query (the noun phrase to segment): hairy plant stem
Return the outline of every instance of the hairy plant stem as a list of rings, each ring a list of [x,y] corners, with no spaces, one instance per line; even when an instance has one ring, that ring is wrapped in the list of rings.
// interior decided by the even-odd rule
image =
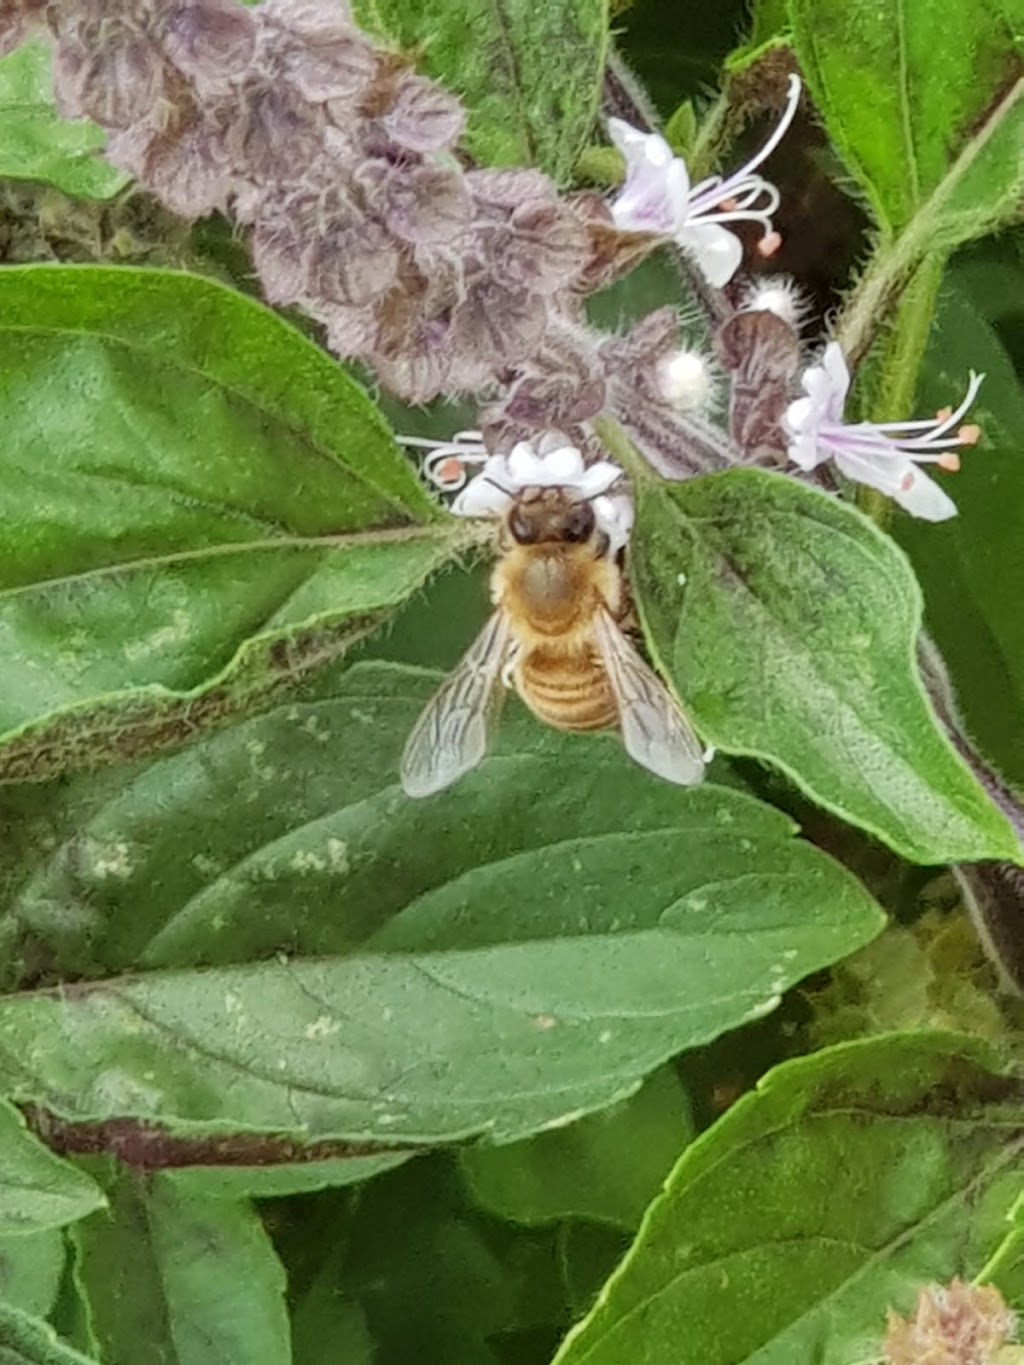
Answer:
[[[658,475],[649,463],[644,459],[628,437],[619,423],[612,418],[604,416],[594,420],[593,427],[602,445],[612,458],[624,470],[635,485],[657,481]]]
[[[927,254],[934,251],[942,236],[942,212],[950,197],[996,131],[1024,97],[1024,77],[1020,77],[990,111],[984,122],[967,142],[945,175],[900,233],[883,239],[849,298],[836,330],[836,337],[852,370],[859,365],[870,349],[882,325],[886,322],[901,291]]]

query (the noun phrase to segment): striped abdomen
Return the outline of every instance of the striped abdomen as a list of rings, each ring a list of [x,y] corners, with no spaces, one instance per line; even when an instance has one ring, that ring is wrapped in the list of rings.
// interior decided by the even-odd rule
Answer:
[[[608,728],[618,723],[618,708],[604,667],[596,648],[590,645],[566,650],[551,645],[526,650],[515,667],[514,678],[520,697],[539,719],[557,728],[575,731],[588,731]]]

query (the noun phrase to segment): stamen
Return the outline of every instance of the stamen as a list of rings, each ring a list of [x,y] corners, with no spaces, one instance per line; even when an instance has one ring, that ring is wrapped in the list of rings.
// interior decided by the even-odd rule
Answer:
[[[782,244],[782,236],[774,229],[765,234],[757,245],[758,252],[763,258],[768,259],[778,251]]]
[[[959,472],[961,465],[960,457],[953,452],[949,452],[939,457],[936,462],[939,467],[951,473]]]
[[[967,424],[959,428],[957,435],[960,444],[972,446],[978,442],[982,434],[980,426],[976,424]]]
[[[413,436],[400,435],[395,437],[401,445],[426,451],[422,464],[422,472],[425,478],[443,493],[458,493],[468,481],[467,466],[485,463],[488,453],[482,442],[482,433],[475,430],[458,431],[451,440],[443,441]]]

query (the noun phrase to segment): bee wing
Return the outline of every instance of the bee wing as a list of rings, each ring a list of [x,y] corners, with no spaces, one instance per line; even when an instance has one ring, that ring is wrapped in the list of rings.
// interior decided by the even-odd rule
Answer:
[[[655,774],[678,785],[691,786],[702,782],[705,767],[702,746],[682,715],[674,699],[652,669],[641,659],[608,613],[601,610],[595,617],[595,636],[612,690],[618,703],[623,744],[632,758]]]
[[[446,788],[483,760],[491,733],[500,712],[504,691],[501,675],[510,640],[509,620],[504,610],[495,612],[467,652],[421,713],[405,745],[400,766],[401,785],[408,797],[425,797]]]

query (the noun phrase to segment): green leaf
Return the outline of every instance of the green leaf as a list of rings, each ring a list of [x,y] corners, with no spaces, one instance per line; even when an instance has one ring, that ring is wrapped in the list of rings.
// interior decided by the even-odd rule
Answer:
[[[428,1365],[499,1365],[487,1339],[514,1324],[516,1280],[501,1255],[498,1237],[461,1205],[461,1190],[447,1162],[436,1158],[411,1164],[374,1185],[359,1202],[344,1235],[346,1244],[340,1257],[329,1250],[318,1278],[321,1301],[326,1281],[344,1301],[358,1301],[372,1340],[374,1365],[405,1365],[412,1360]]]
[[[967,453],[952,491],[960,514],[946,523],[927,528],[909,519],[900,519],[893,530],[911,558],[924,591],[927,622],[956,683],[959,706],[969,732],[1009,779],[1024,787],[1024,615],[1020,608],[1024,580],[1020,551],[1020,509],[1024,502],[1024,466],[1019,435],[1024,429],[1024,393],[1014,365],[990,319],[996,309],[1021,298],[1021,275],[997,270],[986,272],[982,263],[953,265],[946,273],[918,387],[917,410],[924,414],[954,402],[971,368],[986,375],[974,415],[984,432],[982,445]],[[999,292],[986,297],[991,284]]]
[[[58,1339],[52,1328],[46,1322],[0,1300],[0,1365],[98,1365],[95,1361],[83,1355]]]
[[[633,563],[640,606],[655,649],[705,738],[727,751],[771,760],[821,805],[877,836],[905,858],[924,863],[1021,857],[1015,836],[938,727],[918,677],[913,655],[921,617],[920,593],[907,562],[893,543],[852,508],[782,476],[747,468],[678,484],[645,484],[640,491]]]
[[[561,1269],[573,1321],[580,1319],[591,1309],[604,1283],[629,1249],[630,1242],[629,1235],[609,1225],[583,1222],[561,1224],[558,1235]]]
[[[261,1222],[248,1204],[198,1198],[183,1191],[170,1173],[146,1177],[126,1171],[106,1178],[111,1209],[79,1224],[73,1232],[78,1261],[77,1274],[104,1365],[138,1365],[142,1342],[152,1357],[170,1365],[290,1365],[289,1329],[284,1304],[285,1276]]]
[[[264,1199],[308,1193],[360,1183],[402,1164],[414,1154],[412,1151],[340,1158],[280,1165],[222,1166],[195,1166],[175,1172],[175,1181],[180,1190],[198,1198],[241,1199],[248,1198]]]
[[[314,1284],[294,1313],[292,1328],[294,1365],[375,1365],[373,1345],[363,1310],[355,1303],[342,1296],[333,1282],[325,1279]]]
[[[0,1100],[0,1237],[61,1227],[87,1215],[104,1204],[102,1192],[88,1177],[54,1155],[27,1130],[21,1114],[5,1100]]]
[[[51,1313],[58,1293],[66,1257],[66,1248],[62,1231],[53,1228],[41,1232],[0,1237],[0,1302],[45,1318]]]
[[[1024,135],[1024,84],[1019,61],[1020,32],[1006,0],[975,0],[953,7],[940,0],[791,0],[790,11],[797,56],[831,139],[864,190],[884,230],[898,232],[917,220],[915,235],[928,238],[928,246],[951,245],[991,230],[1018,210],[1024,182],[1021,148]]]
[[[477,1145],[464,1151],[460,1160],[474,1198],[483,1209],[501,1218],[528,1225],[539,1225],[571,1218],[591,1219],[631,1230],[637,1227],[644,1209],[658,1191],[676,1157],[695,1133],[686,1096],[673,1072],[666,1067],[652,1075],[638,1093],[622,1103],[565,1127],[542,1133],[528,1141],[499,1147]]]
[[[403,0],[355,0],[354,11],[361,26],[416,53],[421,70],[460,96],[468,111],[465,144],[473,158],[487,165],[536,165],[562,184],[569,182],[597,118],[609,23],[607,0],[548,0],[542,5],[526,0],[474,0],[469,4],[438,0],[409,5]]]
[[[769,1011],[789,984],[867,942],[882,926],[880,910],[850,874],[794,835],[787,818],[740,793],[709,784],[689,792],[658,782],[627,759],[612,736],[589,740],[545,730],[510,706],[498,753],[452,790],[426,803],[406,800],[395,783],[403,739],[438,679],[419,670],[379,664],[351,668],[324,701],[289,705],[128,776],[112,773],[95,789],[85,781],[53,818],[75,829],[62,850],[33,822],[25,833],[43,863],[12,902],[35,966],[48,954],[92,972],[261,958],[285,948],[303,957],[217,971],[171,971],[77,986],[73,994],[27,993],[0,1000],[0,1075],[14,1092],[77,1119],[142,1114],[180,1131],[254,1129],[402,1144],[485,1132],[507,1140],[624,1098],[665,1058]]]
[[[127,184],[129,177],[104,161],[101,154],[105,139],[103,132],[89,121],[62,121],[57,115],[52,94],[50,43],[41,40],[27,42],[0,61],[0,178],[43,182],[81,199],[108,200]]]
[[[648,1216],[629,1255],[609,1281],[590,1315],[570,1335],[556,1358],[557,1365],[615,1365],[642,1358],[646,1365],[845,1365],[878,1358],[888,1305],[906,1313],[923,1284],[976,1276],[1005,1232],[1007,1215],[1024,1185],[1024,1089],[983,1046],[958,1036],[903,1034],[841,1046],[779,1066],[687,1150]]]
[[[1024,1309],[1024,1194],[1006,1216],[1010,1228],[979,1276],[981,1282],[994,1284],[1000,1291],[1010,1306],[1019,1311]]]
[[[335,654],[416,588],[451,549],[456,523],[436,520],[435,508],[365,394],[330,358],[261,306],[207,279],[154,270],[48,266],[6,269],[0,276],[0,406],[5,432],[0,489],[0,528],[7,553],[0,575],[0,661],[5,679],[0,717],[9,745],[0,776],[40,778],[61,768],[177,740],[237,712],[333,649]]]

